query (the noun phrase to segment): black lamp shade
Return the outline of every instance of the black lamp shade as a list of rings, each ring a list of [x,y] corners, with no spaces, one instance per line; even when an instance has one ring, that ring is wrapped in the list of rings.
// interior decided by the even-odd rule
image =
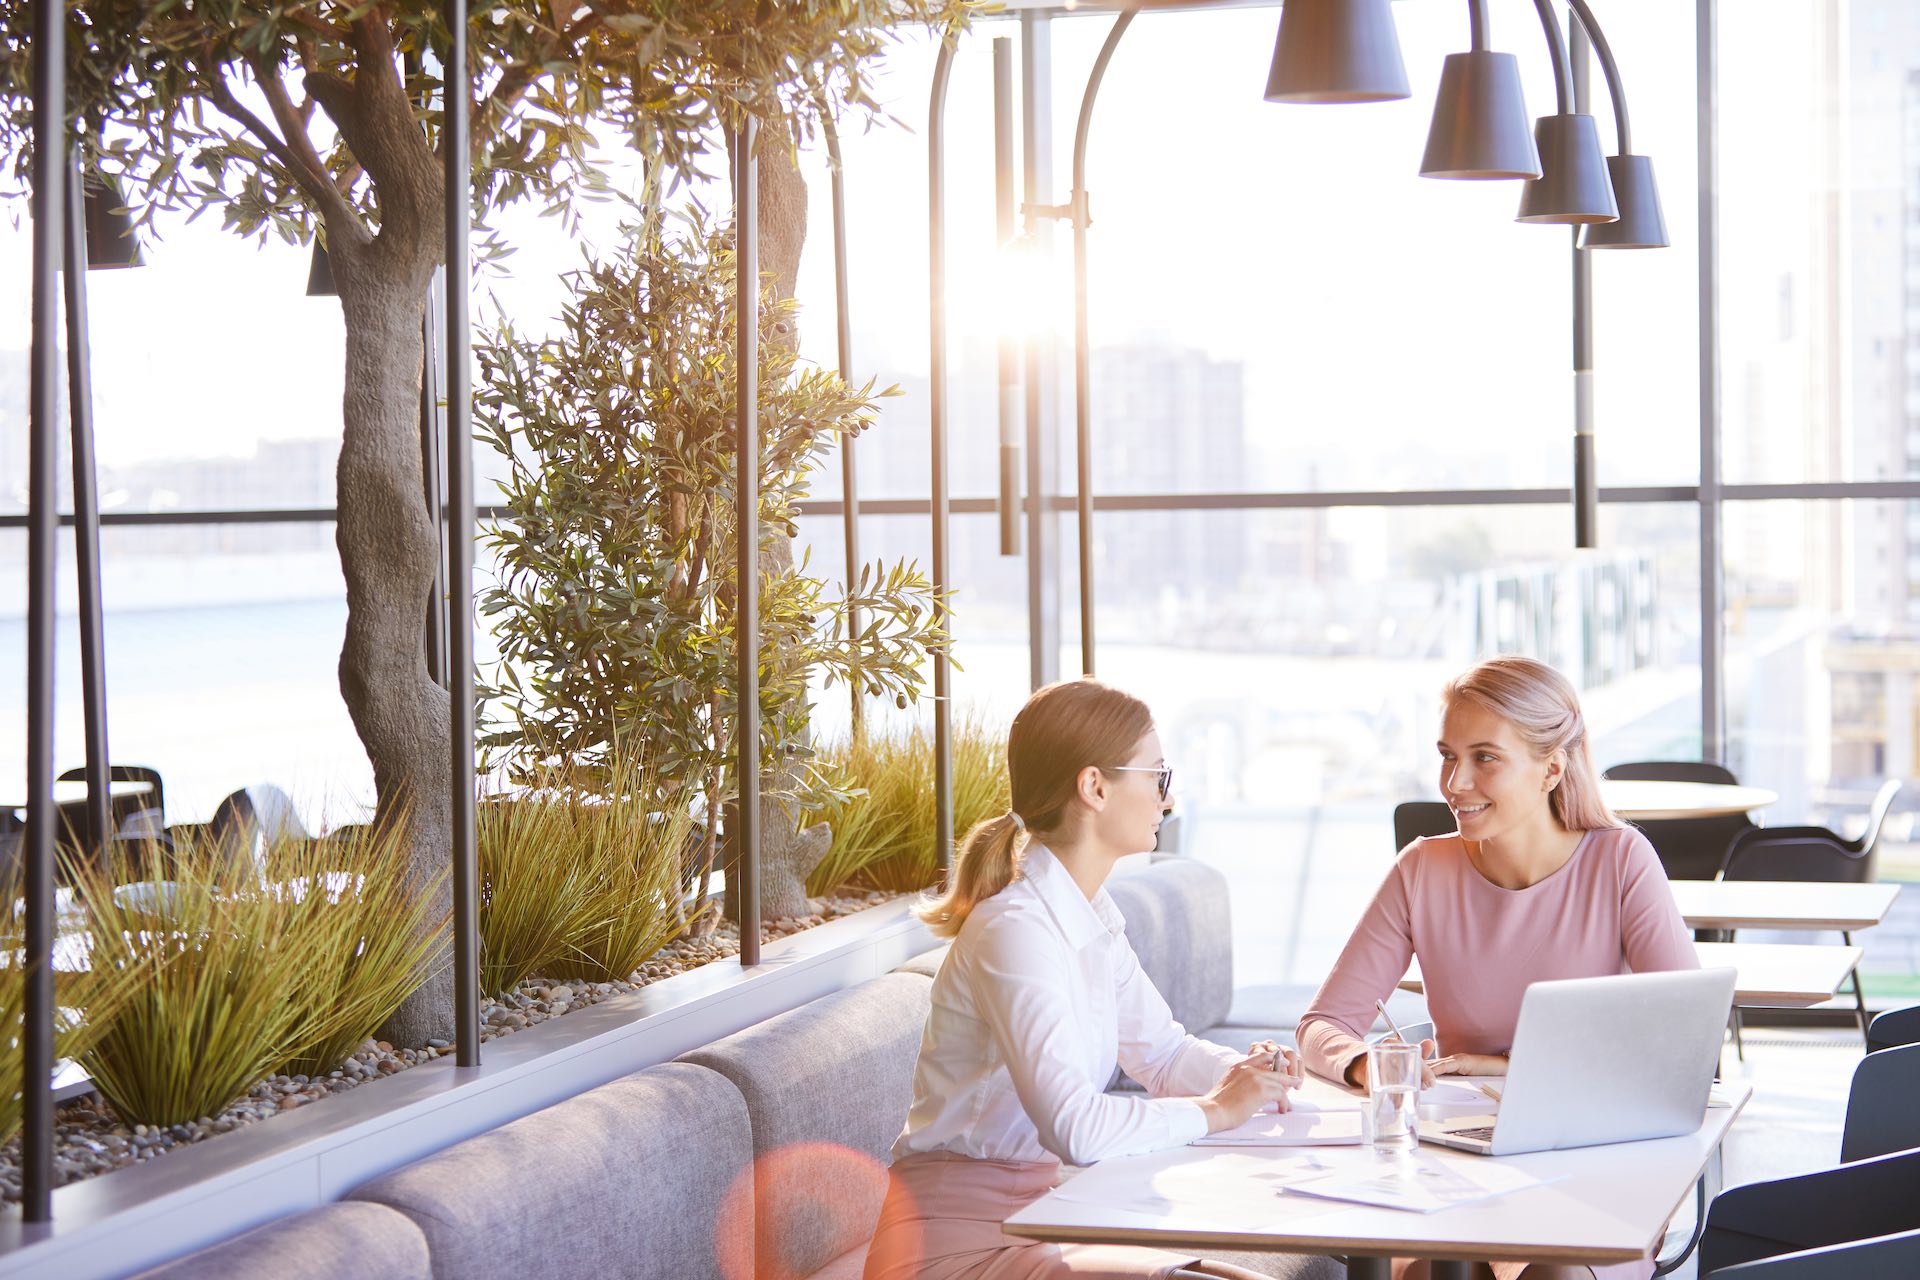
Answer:
[[[84,179],[84,225],[89,269],[115,269],[145,265],[132,219],[117,182],[110,177],[90,175]]]
[[[1639,154],[1607,157],[1607,164],[1620,217],[1616,222],[1586,226],[1581,233],[1580,247],[1584,249],[1668,248],[1671,243],[1664,220],[1650,158]]]
[[[1410,98],[1410,89],[1388,0],[1285,0],[1265,95],[1267,101],[1299,103],[1352,103]]]
[[[1476,50],[1446,56],[1420,173],[1426,177],[1466,179],[1539,178],[1541,169],[1522,94],[1517,57],[1510,53]]]
[[[1542,168],[1542,177],[1525,183],[1517,221],[1525,223],[1580,225],[1612,222],[1620,216],[1602,150],[1595,121],[1591,115],[1570,113],[1542,117],[1536,122],[1535,138]]]

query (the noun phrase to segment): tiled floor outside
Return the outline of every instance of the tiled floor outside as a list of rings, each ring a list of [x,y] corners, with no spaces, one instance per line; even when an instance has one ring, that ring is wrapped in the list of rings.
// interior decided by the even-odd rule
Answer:
[[[1389,812],[1377,803],[1359,802],[1302,809],[1197,813],[1186,834],[1187,852],[1220,867],[1233,882],[1235,980],[1238,985],[1281,983],[1314,985],[1324,976],[1394,856]],[[1723,1156],[1727,1186],[1808,1171],[1837,1164],[1848,1085],[1863,1048],[1857,1029],[1749,1028],[1745,1064],[1737,1061],[1730,1041],[1723,1056],[1726,1074],[1752,1083],[1755,1095],[1729,1135]],[[1920,972],[1920,884],[1902,895],[1887,923],[1854,939],[1868,948],[1868,969],[1892,979],[1868,983],[1903,1004],[1902,988]],[[1691,1259],[1673,1274],[1689,1279],[1695,1275]],[[1691,1203],[1681,1209],[1679,1226],[1691,1225]]]

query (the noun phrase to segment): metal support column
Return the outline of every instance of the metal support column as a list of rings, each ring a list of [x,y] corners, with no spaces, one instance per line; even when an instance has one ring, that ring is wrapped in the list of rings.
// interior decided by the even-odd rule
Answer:
[[[480,1059],[479,879],[476,830],[474,628],[472,592],[475,519],[472,468],[469,295],[470,291],[469,225],[471,202],[470,141],[471,81],[467,57],[467,0],[448,0],[443,13],[451,36],[443,76],[443,152],[445,183],[445,321],[447,400],[446,450],[449,509],[446,600],[450,734],[456,1065],[476,1067]]]
[[[1058,486],[1058,418],[1051,337],[1035,336],[1027,338],[1023,370],[1025,427],[1027,567],[1030,685],[1036,689],[1059,678],[1061,645],[1059,520],[1047,502]],[[1051,220],[1043,219],[1038,210],[1052,201],[1053,175],[1051,56],[1051,15],[1027,8],[1019,14],[1021,38],[1022,228],[1040,254],[1050,252],[1053,235]]]
[[[1572,475],[1572,496],[1575,547],[1583,549],[1598,547],[1598,490],[1595,466],[1592,262],[1590,254],[1579,247],[1580,227],[1568,228],[1572,271],[1572,349],[1574,384],[1574,449]],[[1568,48],[1573,89],[1573,112],[1590,114],[1590,40],[1585,26],[1575,17],[1569,16]]]
[[[105,674],[98,487],[95,459],[87,288],[88,252],[80,155],[76,144],[67,171],[64,290],[65,294],[70,440],[84,721],[87,828],[86,847],[103,852],[113,833],[110,796],[110,760],[105,697]]]
[[[735,636],[737,663],[736,745],[738,796],[734,845],[740,917],[740,962],[744,968],[760,964],[760,866],[759,559],[759,415],[757,399],[759,290],[757,169],[756,164],[757,121],[749,114],[736,135],[734,188],[736,239],[736,471],[735,502],[736,546]]]
[[[1075,427],[1077,518],[1082,673],[1091,677],[1095,672],[1095,593],[1092,534],[1093,514],[1090,407],[1090,327],[1088,289],[1087,234],[1090,222],[1085,173],[1087,145],[1092,113],[1103,77],[1116,49],[1138,12],[1131,8],[1118,14],[1095,60],[1084,91],[1077,122],[1072,161],[1072,188],[1069,205],[1073,232],[1075,306]]]
[[[50,1221],[53,1180],[53,1080],[55,1012],[53,979],[55,810],[53,795],[57,439],[59,406],[58,277],[66,228],[65,205],[69,148],[65,116],[65,6],[57,0],[35,0],[32,43],[33,111],[31,362],[29,429],[27,695],[28,816],[25,837],[24,1005],[20,1088],[23,1124],[21,1161],[23,1218],[27,1223]]]
[[[931,576],[936,624],[949,635],[933,649],[934,691],[935,857],[944,876],[952,861],[954,837],[951,736],[950,635],[951,615],[946,603],[950,584],[948,556],[949,510],[947,442],[948,392],[945,259],[945,145],[944,112],[955,46],[951,31],[939,50],[930,93],[928,143],[931,472]]]
[[[1717,191],[1718,165],[1717,0],[1696,0],[1697,160],[1698,198],[1698,277],[1700,437],[1699,511],[1701,627],[1700,657],[1703,761],[1726,762],[1724,647],[1724,566],[1722,550],[1721,433],[1718,212]]]
[[[445,394],[445,364],[442,358],[442,318],[446,306],[443,268],[431,282],[422,321],[423,349],[420,425],[423,478],[423,499],[437,535],[438,553],[424,628],[424,644],[429,675],[444,687],[450,687],[451,662],[448,635],[455,622],[448,610],[448,546],[451,531],[447,519],[447,480],[442,464],[448,446],[442,401]]]
[[[815,95],[830,166],[838,369],[842,382],[851,387],[853,381],[851,350],[850,292],[843,162],[836,126],[825,93]],[[846,589],[850,596],[857,588],[861,563],[859,547],[859,501],[854,437],[850,432],[841,440],[841,464],[843,499],[843,535]],[[851,739],[856,745],[864,740],[865,685],[856,672],[848,682]],[[847,633],[850,640],[862,634],[861,616],[857,606],[850,604],[847,611]]]
[[[999,551],[1002,556],[1018,555],[1021,549],[1019,399],[1020,353],[1014,325],[1002,325],[997,344],[998,497]],[[1012,39],[998,36],[992,42],[993,66],[996,250],[1004,266],[1017,270],[1027,265],[1007,261],[1017,234],[1015,160],[1013,134],[1013,82]]]

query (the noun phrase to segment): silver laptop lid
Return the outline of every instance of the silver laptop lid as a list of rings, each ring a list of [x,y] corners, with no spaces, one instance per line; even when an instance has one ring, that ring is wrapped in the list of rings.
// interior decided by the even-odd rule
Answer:
[[[1735,971],[1729,967],[1537,982],[1527,987],[1518,1018],[1507,1080],[1492,1141],[1494,1155],[1676,1136],[1694,1131],[1702,1123],[1735,989]]]

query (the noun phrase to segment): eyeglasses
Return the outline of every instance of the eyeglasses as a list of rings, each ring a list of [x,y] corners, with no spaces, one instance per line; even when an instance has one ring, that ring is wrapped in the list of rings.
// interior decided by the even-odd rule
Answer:
[[[1127,771],[1151,773],[1157,775],[1157,787],[1159,798],[1163,801],[1167,799],[1170,793],[1173,770],[1171,766],[1165,764],[1156,766],[1107,766],[1105,771]]]

